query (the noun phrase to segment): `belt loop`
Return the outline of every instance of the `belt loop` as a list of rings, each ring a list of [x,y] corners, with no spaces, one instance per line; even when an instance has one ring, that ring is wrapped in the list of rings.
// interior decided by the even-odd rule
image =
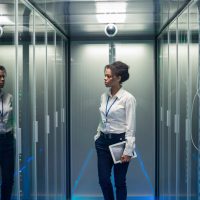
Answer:
[[[108,135],[109,139],[112,139],[112,135],[110,134]]]

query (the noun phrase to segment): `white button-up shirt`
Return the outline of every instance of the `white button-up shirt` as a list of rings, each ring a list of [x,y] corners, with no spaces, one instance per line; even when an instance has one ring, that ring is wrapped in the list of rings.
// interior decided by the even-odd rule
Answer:
[[[96,140],[100,136],[100,132],[107,133],[113,133],[117,134],[121,133],[125,133],[126,145],[124,152],[124,156],[125,155],[133,156],[133,153],[135,149],[135,143],[136,121],[136,100],[133,95],[128,92],[122,88],[113,96],[111,95],[110,91],[103,94],[102,93],[101,100],[101,104],[99,110],[100,110],[101,120],[97,129],[97,133],[94,138]]]
[[[6,133],[7,132],[11,131],[13,128],[13,114],[12,99],[12,95],[8,93],[6,93],[2,91],[0,91],[0,132]]]

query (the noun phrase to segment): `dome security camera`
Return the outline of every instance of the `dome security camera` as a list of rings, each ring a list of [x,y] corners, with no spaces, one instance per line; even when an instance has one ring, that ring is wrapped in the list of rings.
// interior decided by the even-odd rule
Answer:
[[[0,38],[3,34],[3,28],[4,27],[0,26]]]
[[[116,35],[118,30],[116,25],[114,24],[108,24],[105,26],[105,30],[104,30],[106,35],[109,37],[112,37]]]

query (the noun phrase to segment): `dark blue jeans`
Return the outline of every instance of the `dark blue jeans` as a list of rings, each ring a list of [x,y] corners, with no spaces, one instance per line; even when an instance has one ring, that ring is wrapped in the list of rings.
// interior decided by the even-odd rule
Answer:
[[[113,166],[114,168],[114,178],[116,190],[116,199],[119,200],[126,200],[127,196],[126,177],[127,172],[129,164],[130,163],[122,163],[114,164],[108,146],[115,143],[126,140],[125,139],[125,134],[122,135],[112,134],[112,138],[103,136],[102,134],[95,142],[97,153],[98,169],[99,183],[101,187],[103,194],[105,200],[114,200],[114,194],[112,185],[110,177],[111,177],[111,173]]]
[[[13,134],[9,133],[11,134],[0,134],[0,165],[2,177],[1,188],[1,200],[10,200],[14,181],[14,151],[14,139]]]

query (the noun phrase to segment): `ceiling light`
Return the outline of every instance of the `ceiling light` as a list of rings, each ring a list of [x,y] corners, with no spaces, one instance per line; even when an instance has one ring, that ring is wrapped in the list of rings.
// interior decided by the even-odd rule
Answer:
[[[6,16],[1,16],[0,14],[0,25],[8,25],[15,24]]]
[[[111,2],[107,3],[103,2],[100,2],[96,3],[96,9],[97,13],[96,17],[99,23],[121,23],[125,22],[126,16],[126,3],[124,2]]]

